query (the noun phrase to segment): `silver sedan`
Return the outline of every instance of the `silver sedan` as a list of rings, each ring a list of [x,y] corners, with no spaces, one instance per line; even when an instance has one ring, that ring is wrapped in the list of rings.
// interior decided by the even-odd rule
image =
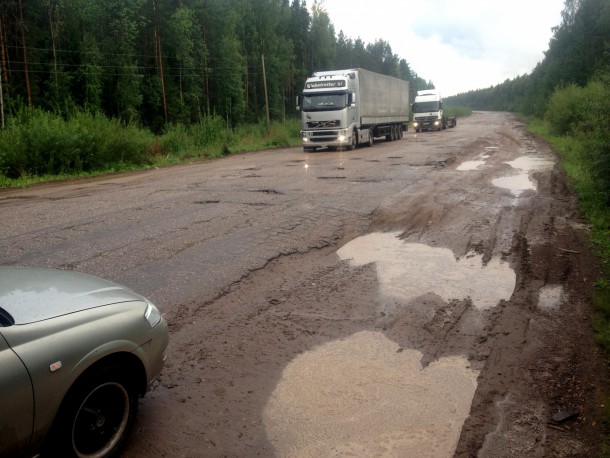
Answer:
[[[168,326],[158,309],[145,298],[126,288],[105,280],[80,273],[58,270],[0,267],[0,457],[26,456],[107,457],[116,455],[124,444],[135,418],[139,397],[144,395],[161,370],[168,341]]]

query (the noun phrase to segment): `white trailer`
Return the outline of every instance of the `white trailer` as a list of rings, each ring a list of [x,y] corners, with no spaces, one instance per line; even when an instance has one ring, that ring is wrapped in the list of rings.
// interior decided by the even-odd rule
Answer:
[[[341,148],[352,149],[362,144],[372,146],[375,137],[384,137],[389,141],[400,139],[408,127],[409,117],[409,82],[357,68],[344,70],[317,72],[307,79],[302,95],[297,98],[297,107],[301,112],[301,127],[302,145],[305,151],[314,151],[320,148],[336,149]]]

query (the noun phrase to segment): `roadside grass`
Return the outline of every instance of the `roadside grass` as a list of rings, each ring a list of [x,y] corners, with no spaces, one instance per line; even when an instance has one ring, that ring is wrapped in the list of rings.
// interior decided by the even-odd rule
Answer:
[[[232,129],[219,117],[204,118],[199,124],[189,126],[172,125],[158,135],[133,125],[124,125],[94,113],[80,112],[67,119],[39,110],[24,109],[0,131],[0,188],[29,186],[37,183],[95,176],[104,174],[163,167],[175,164],[215,158],[230,154],[271,148],[296,146],[300,144],[300,123],[298,119],[245,125]]]
[[[596,293],[593,298],[599,316],[595,327],[596,337],[600,343],[610,355],[610,202],[606,193],[599,189],[593,173],[594,164],[587,161],[587,155],[582,153],[583,145],[577,138],[570,136],[556,136],[551,134],[548,123],[538,119],[529,119],[529,128],[531,132],[545,138],[561,156],[561,166],[565,171],[579,197],[579,209],[590,225],[591,229],[590,239],[605,268],[605,277],[596,280]]]
[[[472,110],[470,107],[462,106],[453,106],[449,105],[444,107],[444,112],[447,117],[463,117],[468,116],[472,114]]]
[[[608,358],[610,358],[610,200],[607,192],[596,179],[595,163],[585,151],[587,147],[577,136],[571,135],[558,136],[553,134],[548,121],[537,119],[528,119],[528,127],[531,132],[546,139],[561,156],[561,165],[570,179],[571,183],[579,198],[579,209],[591,227],[590,240],[605,267],[603,277],[596,279],[594,291],[591,298],[594,310],[592,316],[592,323],[595,339],[604,350]],[[610,435],[606,434],[600,441],[600,451],[602,455],[610,457]],[[610,397],[604,404],[603,422],[610,431]]]

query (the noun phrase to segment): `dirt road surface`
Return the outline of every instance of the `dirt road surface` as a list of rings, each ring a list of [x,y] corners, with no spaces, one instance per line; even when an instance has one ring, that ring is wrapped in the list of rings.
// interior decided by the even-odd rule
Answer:
[[[353,151],[305,153],[298,147],[232,156],[211,162],[0,192],[0,264],[76,269],[128,285],[156,302],[170,323],[170,346],[163,374],[144,400],[124,457],[337,457],[341,456],[446,457],[596,457],[608,366],[592,338],[588,296],[600,271],[587,243],[587,229],[577,214],[574,197],[550,147],[534,137],[509,113],[476,113],[445,132],[406,133],[403,139]]]

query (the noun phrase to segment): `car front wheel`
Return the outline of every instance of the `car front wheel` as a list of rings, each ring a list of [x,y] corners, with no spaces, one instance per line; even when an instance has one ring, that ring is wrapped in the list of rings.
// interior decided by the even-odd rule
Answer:
[[[132,427],[137,409],[138,393],[117,368],[106,368],[92,374],[79,383],[69,395],[60,414],[58,425],[58,433],[53,444],[50,456],[54,456],[58,452],[63,456],[85,458],[105,458],[117,456],[123,446]]]

